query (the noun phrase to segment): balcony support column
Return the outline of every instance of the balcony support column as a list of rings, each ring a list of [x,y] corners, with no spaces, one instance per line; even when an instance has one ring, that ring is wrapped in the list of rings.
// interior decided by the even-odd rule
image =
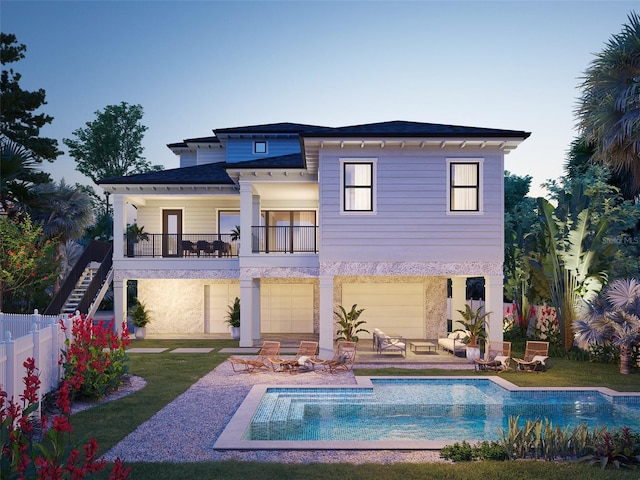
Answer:
[[[125,212],[126,204],[123,195],[119,194],[112,194],[113,202],[113,228],[114,232],[113,241],[113,258],[119,260],[124,258],[124,235],[126,232],[126,216]]]
[[[454,277],[451,279],[452,283],[451,315],[452,325],[452,330],[461,329],[465,328],[459,322],[462,318],[458,310],[465,310],[466,298],[466,277]]]
[[[127,321],[127,295],[127,291],[126,287],[127,283],[126,279],[122,280],[113,278],[113,296],[115,324],[115,328],[119,335],[122,331],[122,323]],[[114,241],[117,235],[114,237]],[[115,254],[115,248],[114,250],[114,256]]]
[[[503,313],[503,279],[502,275],[485,275],[485,312],[491,312],[488,318],[488,336],[490,341],[499,342],[503,341],[503,322],[504,318]]]
[[[319,357],[323,359],[329,359],[333,358],[334,346],[334,277],[330,275],[319,275]]]
[[[240,223],[241,233],[239,255],[240,257],[250,255],[252,252],[252,243],[253,208],[254,204],[252,183],[242,180],[239,182],[240,186]]]
[[[253,347],[255,341],[260,339],[260,284],[259,279],[249,278],[240,278],[240,285],[241,314],[240,331],[240,347]]]

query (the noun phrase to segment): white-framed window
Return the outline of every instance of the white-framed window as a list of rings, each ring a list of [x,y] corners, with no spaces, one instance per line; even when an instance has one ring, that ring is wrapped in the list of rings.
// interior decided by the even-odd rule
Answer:
[[[448,213],[478,214],[482,212],[482,195],[483,163],[482,159],[474,158],[452,158],[447,160],[447,209]]]
[[[253,144],[253,153],[256,154],[266,154],[267,152],[267,142],[265,141],[254,141]]]
[[[341,211],[344,213],[357,213],[359,214],[376,212],[376,173],[377,159],[371,158],[362,158],[350,159],[340,159],[341,183]]]

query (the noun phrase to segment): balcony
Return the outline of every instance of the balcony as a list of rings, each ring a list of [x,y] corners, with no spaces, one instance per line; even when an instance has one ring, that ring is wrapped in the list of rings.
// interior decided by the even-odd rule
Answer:
[[[148,233],[140,237],[133,234],[124,234],[124,256],[130,258],[227,258],[238,257],[240,241],[232,239],[232,234],[220,234],[216,233],[204,234],[183,233],[179,234],[158,234]],[[271,227],[255,226],[252,230],[252,254],[275,254],[318,253],[318,226],[275,226]]]

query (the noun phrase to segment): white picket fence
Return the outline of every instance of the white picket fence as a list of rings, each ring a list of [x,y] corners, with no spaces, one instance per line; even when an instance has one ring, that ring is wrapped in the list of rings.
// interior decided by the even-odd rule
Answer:
[[[67,335],[70,335],[73,318],[66,315],[61,316],[39,315],[37,309],[33,315],[10,314],[0,313],[0,331],[2,335],[0,345],[0,387],[7,392],[9,398],[14,397],[15,401],[20,402],[19,396],[23,394],[24,388],[23,378],[26,372],[23,363],[30,357],[34,358],[41,384],[39,393],[41,397],[57,388],[63,374],[63,369],[59,364],[59,360]],[[60,325],[60,319],[65,323],[66,333]]]

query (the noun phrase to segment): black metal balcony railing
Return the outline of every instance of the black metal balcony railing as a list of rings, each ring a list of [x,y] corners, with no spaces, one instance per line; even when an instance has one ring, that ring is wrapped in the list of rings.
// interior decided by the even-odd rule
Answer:
[[[124,239],[125,256],[131,257],[238,257],[238,242],[231,240],[231,234],[153,234],[149,233],[138,236],[131,234],[125,234]]]
[[[255,253],[318,253],[317,242],[318,227],[314,226],[254,226],[252,229],[252,251]]]
[[[232,234],[153,234],[149,233],[141,236],[130,234],[124,234],[124,256],[129,257],[176,257],[181,258],[190,257],[229,258],[238,256],[240,241],[231,239]],[[318,253],[317,245],[318,226],[278,226],[276,227],[252,227],[252,253]]]

